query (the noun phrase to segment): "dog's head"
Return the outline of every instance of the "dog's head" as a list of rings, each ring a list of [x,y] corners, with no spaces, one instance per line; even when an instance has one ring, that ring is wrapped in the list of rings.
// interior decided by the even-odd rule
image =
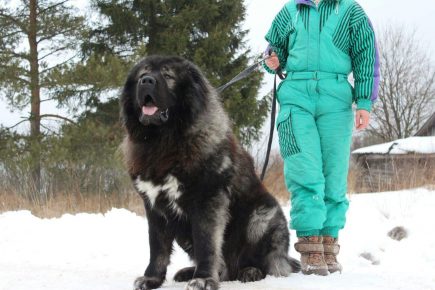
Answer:
[[[205,106],[207,96],[210,90],[210,86],[198,68],[190,62],[182,58],[177,57],[151,56],[144,59],[134,66],[130,72],[124,86],[121,98],[121,115],[124,125],[131,134],[130,130],[145,130],[141,126],[151,130],[164,127],[173,127],[180,124],[192,121],[195,117]]]

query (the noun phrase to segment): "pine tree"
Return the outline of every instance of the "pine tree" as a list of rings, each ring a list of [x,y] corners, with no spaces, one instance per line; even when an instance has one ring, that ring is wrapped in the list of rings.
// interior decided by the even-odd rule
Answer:
[[[77,48],[77,39],[83,33],[84,21],[83,17],[75,16],[74,9],[67,5],[67,1],[35,0],[22,0],[18,2],[0,3],[0,96],[7,100],[10,107],[18,110],[22,110],[30,106],[30,113],[23,121],[30,121],[30,146],[34,187],[36,192],[41,191],[41,177],[40,148],[42,135],[41,130],[41,121],[45,118],[55,118],[63,120],[70,120],[65,117],[53,114],[41,114],[41,103],[47,100],[53,100],[60,104],[66,102],[69,95],[62,91],[60,84],[66,80],[62,76],[71,68]]]
[[[128,59],[135,61],[144,56],[153,54],[174,55],[182,56],[196,63],[204,72],[213,85],[217,87],[224,84],[248,66],[252,60],[249,49],[245,45],[244,38],[248,32],[241,27],[245,17],[245,8],[242,0],[135,0],[131,1],[121,0],[94,0],[93,4],[96,9],[107,21],[92,31],[90,40],[84,47],[84,52],[88,55],[115,55],[122,59]],[[227,89],[222,95],[223,103],[234,123],[235,130],[244,144],[249,144],[258,137],[259,131],[265,119],[268,109],[268,98],[256,99],[262,78],[262,74],[258,72]]]

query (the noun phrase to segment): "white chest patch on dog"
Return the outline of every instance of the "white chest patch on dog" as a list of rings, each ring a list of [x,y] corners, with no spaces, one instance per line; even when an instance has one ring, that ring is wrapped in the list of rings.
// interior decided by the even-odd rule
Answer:
[[[172,176],[173,175],[168,175],[165,179],[163,184],[157,185],[150,181],[144,181],[140,179],[140,176],[137,178],[135,184],[138,191],[146,195],[148,198],[152,207],[154,206],[156,198],[162,193],[165,193],[167,198],[169,201],[169,206],[176,214],[181,215],[183,212],[176,202],[176,200],[183,194],[179,190],[180,184],[176,177]]]
[[[170,175],[166,178],[166,183],[162,186],[162,190],[167,192],[166,193],[167,197],[169,201],[169,204],[170,208],[177,214],[182,216],[183,212],[176,202],[179,197],[183,194],[179,191],[180,184],[178,180],[174,176]]]
[[[151,206],[154,206],[155,201],[161,190],[162,186],[157,185],[154,185],[154,183],[150,181],[145,181],[141,180],[139,176],[136,180],[135,184],[138,191],[141,193],[145,194],[148,198],[151,204]]]

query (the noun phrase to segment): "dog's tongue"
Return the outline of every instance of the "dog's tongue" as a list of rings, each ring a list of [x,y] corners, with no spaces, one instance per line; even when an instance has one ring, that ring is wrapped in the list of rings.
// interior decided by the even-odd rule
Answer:
[[[143,106],[142,109],[143,114],[146,115],[153,115],[157,112],[158,108],[155,106]]]

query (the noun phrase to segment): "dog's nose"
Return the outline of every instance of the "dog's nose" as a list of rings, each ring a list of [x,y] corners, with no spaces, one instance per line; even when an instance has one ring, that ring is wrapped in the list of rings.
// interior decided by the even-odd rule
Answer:
[[[144,76],[144,77],[140,79],[140,84],[142,85],[151,86],[149,87],[154,87],[156,83],[156,79],[150,76]]]

